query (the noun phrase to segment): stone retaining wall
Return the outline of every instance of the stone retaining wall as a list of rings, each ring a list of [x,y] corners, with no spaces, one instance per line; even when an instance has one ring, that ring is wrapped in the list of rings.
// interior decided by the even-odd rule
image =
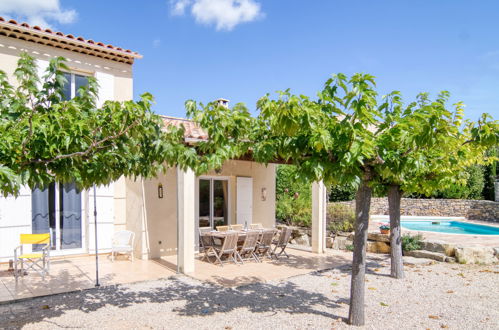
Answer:
[[[447,216],[464,217],[471,220],[477,220],[499,222],[499,202],[484,200],[471,200],[449,199],[419,199],[403,198],[401,202],[401,214],[411,216]],[[388,203],[387,198],[373,198],[371,202],[371,209],[370,214],[375,215],[388,215]],[[329,204],[343,204],[355,209],[355,201],[339,202]]]

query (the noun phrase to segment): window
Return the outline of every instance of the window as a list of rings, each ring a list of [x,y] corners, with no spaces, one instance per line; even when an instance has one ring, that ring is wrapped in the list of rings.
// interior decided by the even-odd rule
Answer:
[[[75,249],[82,248],[82,210],[81,193],[76,187],[74,183],[51,183],[46,187],[40,188],[38,187],[32,190],[32,233],[51,233],[51,249],[56,250]],[[63,73],[67,80],[63,88],[64,99],[69,100],[76,96],[79,88],[88,84],[88,77],[73,73]],[[35,250],[41,247],[35,246]]]
[[[32,194],[32,233],[51,233],[51,249],[56,250],[82,248],[82,220],[81,193],[77,188],[74,183],[64,184],[59,184],[51,183],[46,187],[33,189]]]
[[[64,85],[63,90],[64,98],[65,100],[69,100],[76,96],[80,87],[85,86],[88,84],[88,77],[86,76],[73,73],[64,73],[65,78],[67,79],[67,83]]]
[[[218,179],[207,179],[199,179],[199,197],[198,201],[199,205],[198,223],[199,227],[209,227],[216,228],[216,226],[227,225],[228,223],[228,180]]]

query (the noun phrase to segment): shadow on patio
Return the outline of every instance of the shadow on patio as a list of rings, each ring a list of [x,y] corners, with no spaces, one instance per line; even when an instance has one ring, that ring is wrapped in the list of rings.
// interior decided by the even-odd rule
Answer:
[[[308,273],[315,271],[350,266],[352,254],[348,252],[336,251],[320,255],[301,250],[288,248],[289,259],[282,255],[278,260],[272,260],[266,259],[261,263],[250,261],[246,262],[242,265],[237,265],[233,263],[227,263],[222,267],[218,264],[212,264],[206,261],[201,261],[200,256],[196,259],[195,266],[195,271],[190,276],[199,280],[213,283],[229,287],[239,286],[257,282],[263,282],[275,280],[282,280],[291,277]],[[176,255],[154,260],[172,270],[176,270]]]
[[[138,304],[173,302],[177,307],[170,311],[180,316],[204,316],[220,313],[230,312],[239,308],[244,308],[254,313],[275,312],[297,313],[319,315],[331,318],[339,317],[323,309],[331,310],[340,306],[321,294],[300,289],[295,284],[288,282],[276,284],[258,283],[243,286],[233,289],[207,283],[201,283],[183,276],[175,276],[165,280],[137,283],[129,288],[120,285],[54,296],[49,298],[38,298],[16,304],[8,310],[9,305],[0,306],[0,323],[0,327],[21,327],[28,323],[44,321],[51,323],[50,319],[61,315],[71,310],[79,310],[85,313],[96,311],[106,306],[123,308]],[[10,321],[8,315],[15,315]],[[14,314],[11,309],[17,310]]]

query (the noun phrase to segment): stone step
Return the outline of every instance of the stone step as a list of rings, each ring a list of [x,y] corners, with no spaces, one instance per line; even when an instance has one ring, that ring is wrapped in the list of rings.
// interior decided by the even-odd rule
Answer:
[[[435,260],[426,258],[417,258],[409,256],[403,256],[403,264],[406,265],[430,265],[435,263]]]
[[[444,254],[449,257],[454,257],[455,253],[455,246],[452,244],[447,243],[443,241],[435,240],[424,240],[421,242],[422,246],[421,250],[425,250],[433,252],[436,252]]]
[[[408,251],[404,252],[404,256],[409,256],[417,258],[424,258],[431,259],[436,261],[445,262],[447,257],[446,255],[442,253],[429,251],[423,250],[415,250],[413,251]]]

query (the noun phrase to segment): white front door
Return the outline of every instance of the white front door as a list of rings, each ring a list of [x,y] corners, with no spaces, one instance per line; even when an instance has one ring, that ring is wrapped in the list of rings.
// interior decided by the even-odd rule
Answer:
[[[248,225],[252,223],[253,194],[253,179],[246,177],[237,177],[236,182],[237,189],[236,194],[237,194],[236,211],[236,218],[238,224],[246,224]]]

